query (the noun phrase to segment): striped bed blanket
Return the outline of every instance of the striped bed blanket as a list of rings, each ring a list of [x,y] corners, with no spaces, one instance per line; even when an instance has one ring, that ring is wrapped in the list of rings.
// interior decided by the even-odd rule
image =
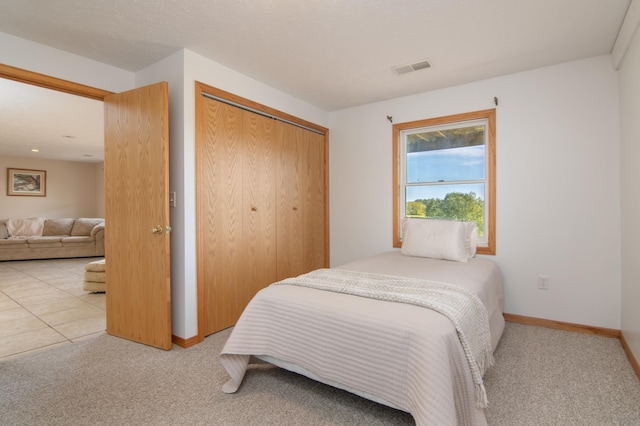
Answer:
[[[223,387],[223,392],[234,393],[240,386],[252,355],[261,358],[280,360],[286,365],[300,366],[309,377],[411,413],[419,424],[486,424],[482,407],[486,407],[487,401],[482,378],[485,371],[493,362],[487,310],[476,295],[455,285],[419,279],[334,269],[320,269],[301,276],[280,281],[259,292],[245,310],[224,347],[219,359],[231,378]]]
[[[488,314],[485,307],[476,295],[465,289],[451,284],[412,278],[385,275],[354,271],[331,269],[319,269],[309,273],[275,283],[274,285],[296,285],[387,301],[411,304],[434,310],[446,316],[453,324],[456,330],[471,370],[476,388],[476,401],[479,406],[485,408],[488,403],[483,381],[484,373],[493,363]]]

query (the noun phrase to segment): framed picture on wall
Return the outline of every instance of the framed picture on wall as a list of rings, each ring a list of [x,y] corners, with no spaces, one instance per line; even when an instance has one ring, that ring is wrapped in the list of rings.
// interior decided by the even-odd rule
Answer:
[[[46,196],[46,171],[42,170],[29,170],[25,169],[7,168],[7,196]]]

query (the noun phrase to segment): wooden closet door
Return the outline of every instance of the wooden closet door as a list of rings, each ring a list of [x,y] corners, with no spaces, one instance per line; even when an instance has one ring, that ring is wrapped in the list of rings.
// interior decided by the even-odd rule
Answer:
[[[326,185],[325,178],[326,169],[325,164],[325,136],[313,132],[304,131],[304,142],[307,146],[305,150],[306,156],[303,167],[304,175],[303,183],[304,187],[303,226],[304,234],[304,268],[305,272],[324,267],[326,266],[326,249],[325,245],[327,241],[325,230],[325,218],[326,206],[325,189]]]
[[[296,126],[280,123],[282,136],[278,182],[278,242],[277,246],[278,270],[278,279],[296,276],[326,266],[325,199],[325,140],[324,136]]]
[[[278,134],[274,120],[207,98],[205,102],[201,118],[203,141],[199,154],[199,181],[202,189],[198,206],[199,222],[199,255],[205,260],[199,264],[199,272],[204,288],[204,336],[234,325],[251,299],[259,290],[276,281],[276,159],[279,151]]]
[[[202,324],[205,336],[235,324],[243,307],[240,303],[239,291],[240,285],[244,280],[242,273],[244,265],[242,230],[244,213],[243,208],[243,119],[243,111],[239,109],[205,97],[202,101],[201,116],[199,121],[201,138],[197,159],[199,192],[198,206],[198,243],[200,260],[198,269],[199,279],[203,284],[203,304],[205,311]]]
[[[278,280],[299,275],[305,272],[304,253],[304,226],[303,211],[305,196],[303,192],[305,187],[304,176],[306,166],[307,146],[303,129],[283,123],[279,123],[279,131],[281,135],[281,146],[279,158],[278,177],[278,216],[277,239],[277,272]]]
[[[238,290],[239,302],[243,309],[258,291],[276,281],[276,170],[279,141],[275,120],[243,110],[243,221],[242,225],[243,233],[242,253],[244,282]]]
[[[302,125],[311,124],[220,90],[196,83],[196,145],[197,203],[199,338],[234,325],[250,300],[258,291],[276,281],[328,265],[328,259],[326,191],[326,140],[324,136],[281,121],[289,119]],[[236,105],[246,105],[254,111],[262,111],[267,117],[211,98],[228,100]]]

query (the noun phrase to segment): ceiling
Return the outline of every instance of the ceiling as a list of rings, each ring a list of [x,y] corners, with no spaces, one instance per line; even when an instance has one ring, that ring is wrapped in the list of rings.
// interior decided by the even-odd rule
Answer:
[[[138,71],[179,50],[185,48],[327,111],[331,111],[551,65],[610,53],[631,0],[305,0],[46,0],[0,0],[0,31],[134,72]],[[66,124],[65,117],[76,115],[63,111],[64,100],[45,101],[56,108],[42,113],[51,119],[51,127],[31,118],[4,117],[8,108],[4,100],[7,88],[4,82],[0,87],[0,154],[5,153],[7,137],[20,146],[39,145],[59,154],[72,147],[74,161],[95,161],[101,150],[87,128],[91,120]],[[391,68],[428,59],[431,67],[397,76]],[[5,124],[29,123],[21,127],[31,136],[21,136],[16,128],[11,135],[4,135]],[[76,105],[77,111],[87,111],[101,108]],[[35,107],[24,105],[24,110],[32,113]]]
[[[70,161],[103,162],[104,118],[103,102],[1,78],[0,80],[0,155],[53,159]],[[31,152],[36,148],[40,152]]]

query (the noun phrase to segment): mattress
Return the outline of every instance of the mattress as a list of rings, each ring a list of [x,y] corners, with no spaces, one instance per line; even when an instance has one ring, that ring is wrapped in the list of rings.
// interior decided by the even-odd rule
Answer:
[[[231,377],[222,390],[229,393],[237,391],[250,362],[256,358],[383,404],[411,413],[418,425],[437,424],[477,425],[486,423],[483,409],[477,403],[474,382],[455,328],[449,319],[435,311],[418,306],[384,301],[290,285],[274,285],[261,290],[248,305],[232,332],[221,353],[220,361]],[[342,265],[338,269],[423,279],[459,285],[477,295],[487,309],[492,347],[496,347],[504,328],[502,275],[494,262],[485,258],[473,258],[466,262],[456,262],[406,256],[398,252],[390,252]]]

